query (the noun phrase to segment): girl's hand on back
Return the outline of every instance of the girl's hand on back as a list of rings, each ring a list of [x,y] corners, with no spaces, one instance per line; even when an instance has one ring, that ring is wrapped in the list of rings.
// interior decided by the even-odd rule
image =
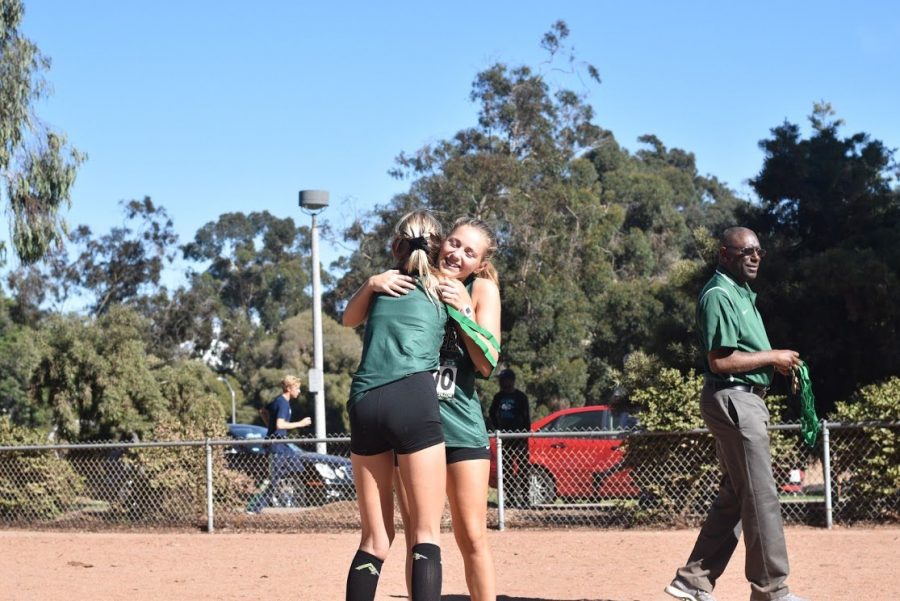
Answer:
[[[399,271],[394,269],[369,277],[369,284],[373,292],[385,294],[396,297],[402,296],[415,289],[416,281],[413,277],[401,274]]]

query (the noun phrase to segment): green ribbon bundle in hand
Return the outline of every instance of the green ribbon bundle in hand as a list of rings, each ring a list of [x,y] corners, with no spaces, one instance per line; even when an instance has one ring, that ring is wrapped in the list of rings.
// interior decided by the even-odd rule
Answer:
[[[808,447],[814,448],[820,428],[815,406],[815,397],[813,392],[807,364],[803,362],[800,366],[792,368],[792,392],[799,398],[800,406],[801,437]]]

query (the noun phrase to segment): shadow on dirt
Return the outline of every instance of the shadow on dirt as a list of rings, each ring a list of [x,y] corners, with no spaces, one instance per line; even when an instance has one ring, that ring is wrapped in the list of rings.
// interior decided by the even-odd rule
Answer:
[[[553,599],[542,597],[525,597],[517,596],[497,595],[497,601],[625,601],[623,600],[601,599],[600,598],[592,599],[582,598],[584,599]],[[445,595],[441,597],[441,601],[469,601],[471,597],[464,595]]]
[[[526,597],[520,596],[498,595],[495,601],[628,601],[623,599],[618,600],[605,598],[591,598],[565,599],[541,597]],[[441,595],[441,601],[470,601],[470,597],[466,595],[449,594],[451,595]],[[391,595],[391,599],[407,599],[406,595]]]

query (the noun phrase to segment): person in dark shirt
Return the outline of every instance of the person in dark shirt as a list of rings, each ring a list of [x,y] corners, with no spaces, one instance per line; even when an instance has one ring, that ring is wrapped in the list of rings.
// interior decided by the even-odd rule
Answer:
[[[300,393],[301,381],[297,376],[288,375],[281,381],[282,393],[260,410],[260,414],[267,427],[267,439],[281,439],[288,438],[287,431],[300,428],[308,427],[312,422],[310,416],[297,421],[291,421],[291,412],[290,401],[297,398]],[[257,513],[263,509],[277,502],[278,491],[281,483],[283,459],[282,455],[288,453],[288,447],[281,443],[273,443],[267,447],[269,458],[269,482],[266,490],[255,498],[248,510],[252,513]]]
[[[531,423],[529,401],[526,395],[515,387],[516,379],[515,373],[510,369],[505,369],[498,375],[500,390],[493,398],[489,411],[489,415],[494,429],[508,431],[529,431]]]
[[[488,415],[494,429],[510,432],[529,432],[531,423],[529,401],[527,396],[515,387],[516,377],[512,370],[506,369],[499,374],[500,391],[494,396]],[[528,438],[508,438],[503,440],[503,475],[508,498],[513,505],[522,505],[527,501],[528,451]]]
[[[264,407],[264,420],[267,426],[267,438],[287,438],[287,430],[308,427],[311,423],[311,418],[307,417],[295,422],[291,421],[291,412],[290,401],[299,397],[301,383],[299,378],[288,375],[281,381],[282,393]],[[272,453],[278,453],[278,445],[270,445]]]

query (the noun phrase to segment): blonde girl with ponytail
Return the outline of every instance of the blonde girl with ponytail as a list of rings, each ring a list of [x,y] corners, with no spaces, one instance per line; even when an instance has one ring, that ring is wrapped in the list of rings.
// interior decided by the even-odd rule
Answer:
[[[440,521],[443,509],[446,466],[439,405],[432,372],[439,366],[439,351],[447,319],[447,309],[440,299],[436,264],[442,238],[440,225],[428,211],[414,211],[404,216],[396,226],[391,248],[396,268],[390,272],[403,276],[405,295],[382,289],[371,277],[351,298],[342,318],[344,325],[354,327],[366,322],[361,361],[352,381],[348,408],[351,430],[351,455],[361,520],[361,540],[347,574],[346,601],[373,601],[382,565],[394,537],[392,480],[395,455],[411,506],[410,541],[408,551],[412,565],[412,597],[420,601],[439,601],[441,588]]]

